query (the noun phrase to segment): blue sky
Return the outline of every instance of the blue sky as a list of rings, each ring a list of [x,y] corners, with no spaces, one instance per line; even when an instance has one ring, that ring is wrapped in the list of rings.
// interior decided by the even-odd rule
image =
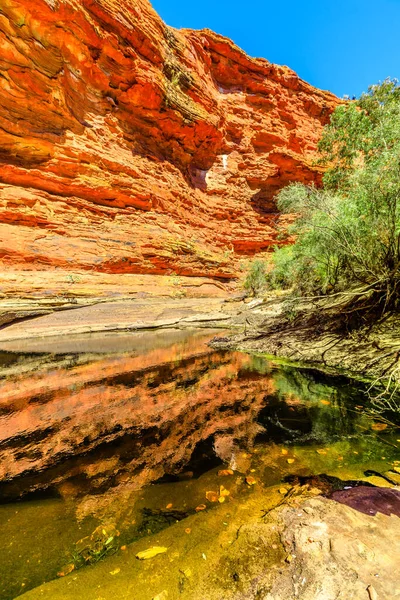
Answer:
[[[183,27],[196,29],[209,28],[230,38],[252,56],[264,57],[275,63],[288,65],[313,86],[329,90],[341,97],[345,94],[358,96],[372,84],[389,77],[400,77],[400,0],[229,0],[150,0],[153,6],[168,25],[179,28]]]

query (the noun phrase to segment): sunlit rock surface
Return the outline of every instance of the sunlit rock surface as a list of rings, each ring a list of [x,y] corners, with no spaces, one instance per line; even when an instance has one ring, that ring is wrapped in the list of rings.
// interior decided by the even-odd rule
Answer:
[[[314,164],[317,140],[338,100],[330,93],[317,90],[300,79],[290,68],[273,65],[266,60],[250,58],[229,40],[209,31],[176,30],[166,26],[145,0],[2,0],[0,10],[0,258],[8,275],[1,290],[8,295],[21,293],[24,269],[29,285],[35,285],[35,271],[68,272],[72,269],[107,274],[172,274],[229,279],[238,274],[240,258],[270,248],[276,241],[278,216],[273,199],[275,192],[290,181],[319,182],[321,169]],[[45,289],[52,290],[51,277]]]

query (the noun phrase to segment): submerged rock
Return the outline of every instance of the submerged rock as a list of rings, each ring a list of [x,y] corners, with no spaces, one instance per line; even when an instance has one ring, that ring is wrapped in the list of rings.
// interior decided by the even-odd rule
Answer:
[[[44,600],[93,599],[93,592],[106,600],[116,598],[127,600],[134,594],[135,600],[145,600],[156,597],[162,589],[165,597],[192,600],[246,599],[283,600],[298,598],[302,600],[333,600],[339,597],[367,600],[367,589],[374,589],[378,598],[385,600],[396,598],[400,592],[397,574],[397,566],[400,553],[400,519],[378,513],[372,516],[325,498],[312,498],[306,487],[300,494],[274,509],[282,500],[278,488],[266,492],[255,492],[239,505],[217,506],[214,510],[194,515],[145,541],[148,548],[152,541],[168,549],[168,553],[161,554],[148,561],[136,561],[135,556],[144,546],[143,541],[130,545],[127,552],[109,558],[89,569],[85,569],[39,587],[22,596],[23,600],[32,600],[39,597]],[[110,571],[118,567],[118,578],[110,576]],[[269,508],[268,516],[261,518],[261,512]],[[189,523],[191,535],[184,533]]]

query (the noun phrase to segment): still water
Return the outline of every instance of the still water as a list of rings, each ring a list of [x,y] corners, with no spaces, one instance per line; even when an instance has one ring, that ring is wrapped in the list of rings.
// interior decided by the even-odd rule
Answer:
[[[378,473],[387,474],[399,466],[399,430],[376,422],[364,411],[367,401],[363,387],[342,377],[330,377],[314,371],[280,365],[265,358],[237,352],[214,351],[207,344],[216,332],[168,330],[164,331],[47,340],[4,346],[0,349],[0,600],[10,600],[37,586],[120,552],[131,542],[153,534],[202,509],[205,514],[221,502],[238,503],[253,484],[266,489],[294,478],[325,474],[344,480],[375,480]]]

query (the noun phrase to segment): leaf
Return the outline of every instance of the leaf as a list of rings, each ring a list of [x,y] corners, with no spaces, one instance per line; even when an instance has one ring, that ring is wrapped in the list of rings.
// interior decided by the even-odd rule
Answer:
[[[291,563],[293,560],[293,555],[289,554],[288,554],[285,559],[285,560],[287,563]]]
[[[288,458],[287,461],[288,464],[291,464],[295,462],[295,459],[293,458]]]
[[[288,450],[284,448],[282,448],[281,451],[282,455],[286,455],[288,454]]]
[[[157,546],[153,546],[146,550],[137,553],[136,556],[139,560],[145,560],[150,559],[160,554],[167,552],[168,548],[166,547]]]
[[[189,568],[187,568],[182,571],[181,571],[186,578],[189,579],[193,574],[191,569]]]
[[[213,491],[207,491],[206,494],[206,499],[211,502],[217,502],[219,497],[218,493]]]
[[[218,502],[221,503],[225,502],[225,496],[221,496],[218,498]]]
[[[257,483],[256,479],[252,476],[247,476],[246,479],[246,483],[251,486],[251,485],[255,485]]]
[[[201,504],[195,508],[196,512],[199,512],[205,510],[207,508],[205,504]]]
[[[385,430],[388,426],[387,424],[383,423],[376,422],[378,423],[374,423],[371,425],[371,429],[375,431],[381,431]]]
[[[328,452],[324,449],[317,449],[316,452],[321,455],[326,455],[327,453]]]
[[[121,572],[119,571],[122,570],[118,567],[109,573],[112,575],[115,575]]]
[[[59,577],[63,577],[67,575],[72,572],[75,568],[75,565],[72,563],[65,566],[62,571],[58,572],[57,575]]]
[[[283,495],[284,495],[289,491],[285,488],[283,487],[279,489],[279,493]]]
[[[111,536],[105,541],[105,545],[108,545],[113,541],[114,537],[115,536]]]
[[[327,406],[332,404],[331,403],[331,402],[327,400],[323,399],[319,401],[321,402],[320,403]]]
[[[229,476],[234,474],[234,471],[231,469],[226,469],[218,471],[218,476]]]
[[[170,509],[174,506],[172,505],[174,504],[170,503],[166,505],[166,509]]]
[[[163,590],[163,591],[155,596],[154,596],[152,600],[167,600],[168,596],[168,592],[167,590]]]
[[[220,496],[224,497],[225,496],[229,496],[230,494],[229,490],[228,490],[223,486],[221,484],[220,488],[220,492],[219,490]]]

